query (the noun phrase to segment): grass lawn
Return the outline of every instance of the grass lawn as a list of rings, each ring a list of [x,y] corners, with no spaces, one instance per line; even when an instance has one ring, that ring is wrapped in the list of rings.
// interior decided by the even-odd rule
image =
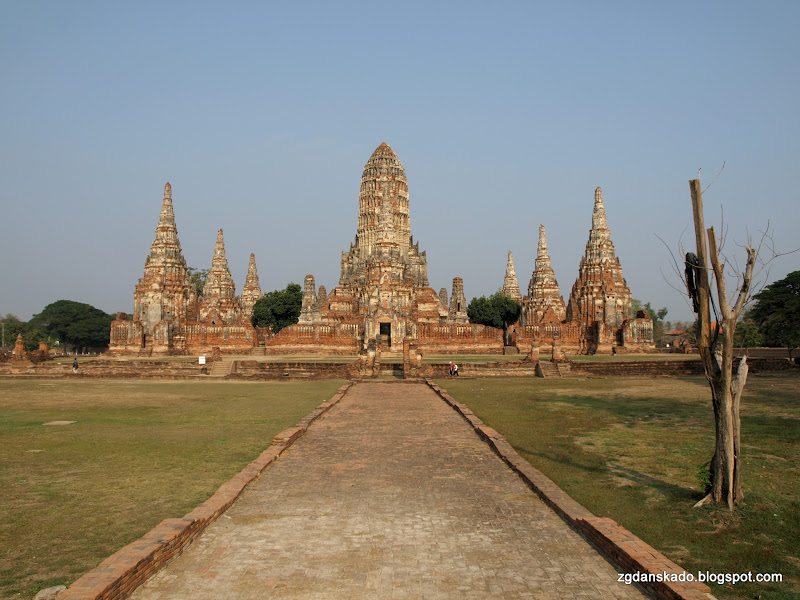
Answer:
[[[485,423],[501,432],[523,457],[596,515],[611,517],[692,573],[709,570],[714,573],[783,573],[784,583],[773,584],[710,585],[719,598],[800,599],[800,419],[800,376],[797,372],[750,376],[744,393],[741,412],[742,422],[744,504],[733,513],[717,507],[691,508],[703,496],[697,469],[713,455],[714,426],[709,389],[704,377],[576,379],[486,378],[438,381],[452,396],[468,405]]]
[[[0,380],[0,598],[30,598],[41,588],[70,583],[124,545],[134,541],[166,517],[181,517],[213,494],[215,490],[268,447],[275,434],[292,425],[334,394],[343,381],[246,383],[238,382]],[[76,421],[68,425],[44,425],[53,421]]]

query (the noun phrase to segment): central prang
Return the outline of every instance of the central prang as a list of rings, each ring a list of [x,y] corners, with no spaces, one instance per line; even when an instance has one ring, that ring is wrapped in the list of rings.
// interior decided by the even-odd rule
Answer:
[[[421,323],[444,324],[448,322],[449,310],[434,290],[428,287],[426,254],[414,242],[410,232],[408,183],[403,165],[389,145],[383,142],[373,153],[365,165],[361,180],[357,232],[348,252],[342,252],[339,285],[327,295],[324,302],[316,301],[313,277],[306,276],[304,310],[299,324],[357,323],[362,326],[365,339],[379,338],[384,348],[401,347],[405,338],[417,338],[417,325]]]

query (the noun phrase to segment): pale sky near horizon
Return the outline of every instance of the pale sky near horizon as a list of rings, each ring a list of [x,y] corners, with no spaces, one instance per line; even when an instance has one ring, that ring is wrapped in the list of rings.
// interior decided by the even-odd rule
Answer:
[[[800,160],[800,35],[800,4],[791,1],[753,2],[360,2],[17,2],[0,3],[0,316],[10,312],[25,320],[59,298],[86,302],[108,312],[132,311],[133,290],[154,237],[165,182],[171,182],[178,233],[189,266],[210,267],[217,230],[223,227],[229,265],[240,294],[250,253],[255,252],[262,291],[280,289],[310,273],[330,291],[338,282],[341,256],[355,236],[361,171],[372,151],[385,140],[407,169],[412,234],[427,253],[430,287],[451,289],[453,276],[463,277],[467,299],[495,292],[502,284],[510,249],[523,295],[533,270],[540,223],[546,225],[549,251],[562,293],[567,300],[588,238],[595,187],[603,188],[609,228],[633,297],[669,308],[668,321],[693,318],[660,238],[676,252],[680,242],[694,246],[688,181],[700,175],[705,188],[725,163],[725,169],[705,195],[706,225],[724,226],[728,255],[742,264],[747,233],[757,238],[768,223],[779,251],[800,248],[797,171]],[[773,261],[770,281],[800,269],[800,252]]]

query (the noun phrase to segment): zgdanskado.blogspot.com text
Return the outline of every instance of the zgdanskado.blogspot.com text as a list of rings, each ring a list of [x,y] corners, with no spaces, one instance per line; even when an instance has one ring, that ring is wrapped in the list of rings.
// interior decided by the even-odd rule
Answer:
[[[684,571],[679,573],[671,572],[652,573],[648,572],[618,573],[618,581],[628,584],[639,583],[659,583],[666,582],[681,583],[697,581],[703,583],[725,584],[750,583],[779,583],[783,581],[783,575],[779,573],[755,573],[751,572],[731,573],[722,573],[706,571],[700,571],[695,574]]]

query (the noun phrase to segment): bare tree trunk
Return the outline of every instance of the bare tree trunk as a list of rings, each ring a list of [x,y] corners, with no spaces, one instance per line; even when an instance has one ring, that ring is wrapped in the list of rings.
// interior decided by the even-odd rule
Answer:
[[[733,375],[733,341],[736,324],[749,292],[756,252],[751,248],[747,248],[748,259],[737,299],[732,308],[728,300],[725,282],[724,266],[721,260],[713,227],[704,232],[702,197],[699,180],[691,180],[690,185],[692,198],[699,268],[697,273],[698,309],[697,345],[711,390],[715,419],[715,452],[711,462],[711,473],[712,487],[710,494],[695,506],[699,506],[709,501],[727,505],[731,511],[742,496],[740,470],[740,423],[739,410],[741,395],[747,377],[747,365],[744,359],[740,365],[735,379]],[[711,323],[709,306],[711,299],[708,272],[709,259],[713,269],[719,307],[718,321],[713,341],[710,332]],[[706,241],[704,233],[708,238],[708,259],[706,255]],[[720,344],[715,347],[718,336]]]
[[[733,407],[734,441],[734,453],[735,457],[734,474],[734,497],[737,502],[743,500],[743,495],[741,479],[741,468],[740,411],[740,402],[749,369],[746,355],[741,360],[738,367],[736,375],[732,383]]]

